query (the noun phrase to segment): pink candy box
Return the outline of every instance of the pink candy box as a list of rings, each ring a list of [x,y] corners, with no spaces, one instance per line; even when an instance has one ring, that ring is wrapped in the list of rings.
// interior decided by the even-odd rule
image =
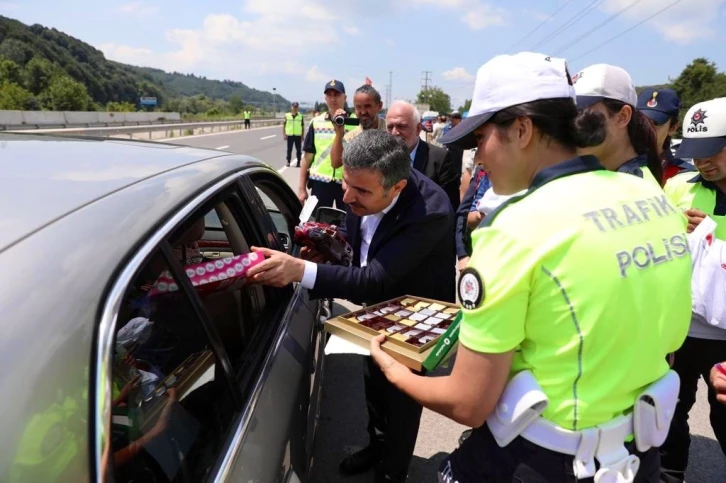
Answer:
[[[192,284],[201,295],[224,290],[236,290],[245,284],[247,271],[252,267],[264,261],[264,256],[253,252],[228,258],[214,260],[186,266],[184,269]],[[158,295],[178,291],[178,285],[169,271],[163,271],[154,283],[149,292],[150,296]]]

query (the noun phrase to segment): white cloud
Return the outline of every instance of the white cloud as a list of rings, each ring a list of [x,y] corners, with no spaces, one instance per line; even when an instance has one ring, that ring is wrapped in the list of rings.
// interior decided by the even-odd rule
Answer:
[[[143,48],[138,48],[112,43],[105,43],[97,46],[103,52],[106,57],[123,63],[148,66],[150,62],[154,60],[155,54],[151,49]]]
[[[712,38],[715,34],[714,19],[718,18],[719,11],[726,0],[688,0],[676,4],[644,24],[661,33],[665,39],[682,44],[688,44],[700,39]],[[663,0],[643,0],[626,11],[621,15],[632,25],[654,14],[667,6],[672,2],[663,2]],[[606,0],[600,8],[609,13],[614,13],[633,4],[632,0]]]
[[[305,78],[308,82],[317,83],[324,83],[334,78],[329,75],[322,73],[319,69],[317,65],[315,65],[309,68],[305,74]]]
[[[343,29],[345,32],[351,35],[358,35],[360,34],[360,30],[358,27],[352,26],[347,26],[343,27]]]
[[[474,76],[466,71],[466,69],[462,67],[456,67],[456,68],[443,72],[442,74],[445,80],[450,81],[456,81],[465,82],[469,83],[474,81]]]
[[[159,8],[157,6],[147,5],[143,0],[139,0],[128,3],[122,5],[118,7],[117,11],[137,16],[138,17],[147,17],[157,12]]]
[[[499,26],[504,24],[504,12],[502,9],[494,7],[488,4],[481,3],[473,7],[468,8],[466,13],[460,19],[472,30],[482,30],[492,26]]]

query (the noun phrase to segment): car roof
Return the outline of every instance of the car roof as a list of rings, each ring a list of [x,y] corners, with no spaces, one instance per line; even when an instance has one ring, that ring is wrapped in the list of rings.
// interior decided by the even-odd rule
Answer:
[[[3,188],[0,192],[0,251],[56,220],[80,208],[119,190],[126,188],[140,181],[180,167],[206,159],[225,155],[217,151],[179,146],[162,143],[133,141],[105,138],[77,138],[36,134],[0,133],[0,168],[2,172]]]

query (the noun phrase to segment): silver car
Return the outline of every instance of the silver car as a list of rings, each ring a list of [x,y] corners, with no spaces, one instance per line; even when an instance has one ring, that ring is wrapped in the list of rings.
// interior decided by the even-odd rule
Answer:
[[[221,276],[205,285],[194,278],[197,269],[244,261],[255,246],[296,252],[291,236],[302,205],[275,170],[249,157],[164,144],[0,133],[0,164],[3,184],[0,193],[0,269],[4,274],[0,297],[2,316],[2,440],[0,450],[0,482],[100,481],[133,482],[195,482],[208,481],[271,482],[307,481],[322,379],[321,309],[300,286],[277,289],[246,284],[243,277]]]

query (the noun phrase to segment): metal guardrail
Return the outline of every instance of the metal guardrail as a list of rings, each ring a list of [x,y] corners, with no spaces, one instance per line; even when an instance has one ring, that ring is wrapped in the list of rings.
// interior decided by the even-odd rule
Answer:
[[[164,131],[171,133],[178,131],[181,137],[185,131],[201,129],[201,135],[208,129],[213,133],[217,127],[221,130],[225,127],[229,130],[236,126],[242,128],[244,124],[244,120],[235,120],[233,121],[205,122],[182,122],[170,124],[152,124],[128,126],[96,127],[82,127],[43,129],[32,129],[8,130],[4,132],[18,132],[49,133],[73,136],[109,136],[128,135],[133,139],[133,134],[149,132],[149,139],[152,139],[152,133]],[[255,119],[251,120],[251,124],[255,126],[260,127],[267,125],[282,125],[285,119],[268,118],[270,119]]]
[[[25,123],[21,124],[4,124],[0,125],[0,132],[5,131],[23,131],[28,130],[32,131],[45,130],[59,130],[89,128],[103,128],[145,126],[176,124],[196,124],[216,122],[239,122],[244,120],[220,121],[198,121],[161,119],[153,121],[127,121],[115,123],[111,122],[105,122],[94,124],[84,123],[64,124],[60,123],[42,124]],[[252,121],[271,121],[277,119],[273,117],[258,117]]]

